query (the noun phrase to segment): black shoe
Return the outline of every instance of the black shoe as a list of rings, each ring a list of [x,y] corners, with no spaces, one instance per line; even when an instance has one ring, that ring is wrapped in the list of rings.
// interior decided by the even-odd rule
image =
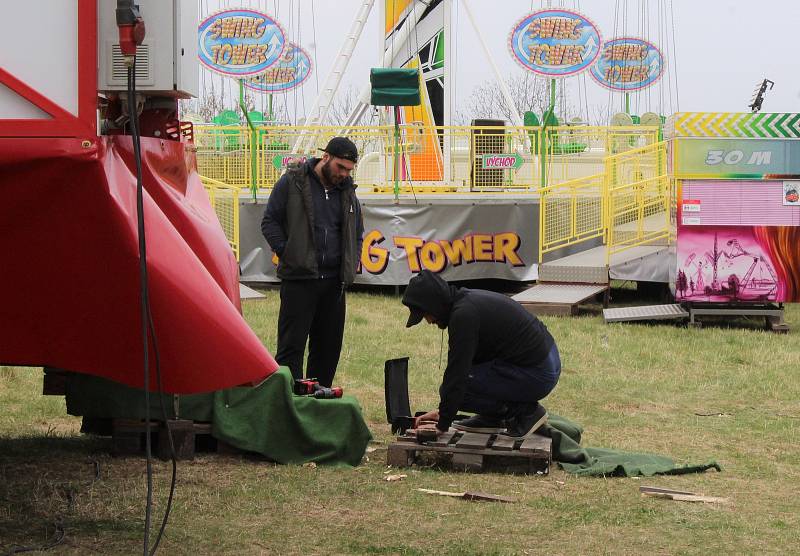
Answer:
[[[469,418],[453,422],[452,427],[459,431],[480,433],[495,434],[505,433],[506,429],[504,420],[494,417],[477,414]]]
[[[546,423],[548,415],[544,407],[538,403],[536,410],[531,414],[514,417],[506,421],[507,425],[507,430],[506,435],[516,438],[527,438],[533,435],[540,427]]]

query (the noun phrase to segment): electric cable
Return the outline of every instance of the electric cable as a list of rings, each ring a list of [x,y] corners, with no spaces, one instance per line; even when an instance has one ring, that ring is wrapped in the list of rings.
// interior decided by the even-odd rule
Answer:
[[[66,536],[63,520],[60,516],[53,521],[55,532],[53,539],[41,546],[14,546],[7,552],[3,553],[3,556],[10,556],[23,553],[32,552],[37,552],[49,550],[57,546],[62,543]]]
[[[144,212],[141,147],[136,102],[135,75],[136,60],[134,56],[133,62],[128,69],[128,92],[129,126],[133,146],[136,176],[137,227],[139,254],[140,300],[140,313],[142,324],[141,330],[143,343],[143,381],[145,404],[145,431],[147,490],[145,514],[145,525],[143,551],[145,556],[155,554],[167,525],[174,495],[177,473],[177,465],[173,440],[164,403],[163,387],[158,347],[149,298]],[[169,497],[162,521],[152,549],[149,550],[153,492],[151,423],[150,410],[150,382],[149,349],[151,337],[152,342],[159,400],[165,429],[169,444],[172,464],[172,474]]]
[[[439,372],[441,372],[442,368],[443,345],[444,341],[444,329],[442,329],[441,332],[440,350],[439,363]]]
[[[149,296],[147,280],[146,249],[143,203],[142,169],[138,127],[138,115],[135,96],[135,57],[133,62],[128,68],[128,91],[129,125],[132,141],[136,174],[136,195],[139,262],[141,332],[143,345],[143,381],[145,404],[146,479],[147,485],[145,516],[144,545],[144,555],[148,556],[152,505],[152,451],[150,429],[151,422],[150,415],[150,401],[149,392],[150,388],[149,357]]]
[[[38,546],[12,546],[8,551],[3,553],[3,556],[12,556],[16,554],[31,552],[41,552],[49,550],[57,546],[63,542],[66,537],[66,528],[63,516],[58,515],[53,521],[55,533],[53,538],[45,544]],[[100,479],[100,465],[97,460],[93,459],[87,463],[92,463],[94,473],[92,479],[84,489],[87,489]],[[66,491],[67,501],[67,513],[73,512],[76,493],[74,490],[70,489]]]

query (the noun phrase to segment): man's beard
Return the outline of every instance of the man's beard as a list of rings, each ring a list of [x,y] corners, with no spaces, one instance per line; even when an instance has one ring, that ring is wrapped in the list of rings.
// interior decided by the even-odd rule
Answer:
[[[321,168],[321,173],[323,177],[326,184],[334,186],[339,184],[342,180],[341,178],[333,176],[328,165],[332,162],[329,160],[326,162],[324,162]]]

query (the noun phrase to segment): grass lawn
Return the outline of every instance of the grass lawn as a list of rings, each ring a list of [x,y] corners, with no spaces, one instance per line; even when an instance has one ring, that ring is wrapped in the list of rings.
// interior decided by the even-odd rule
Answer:
[[[763,332],[763,319],[691,329],[673,325],[605,324],[596,313],[574,318],[543,318],[559,344],[564,366],[560,383],[545,403],[548,409],[585,426],[583,445],[665,454],[682,463],[720,462],[725,471],[638,479],[576,478],[555,467],[547,477],[449,473],[427,468],[411,468],[403,481],[386,482],[386,444],[391,440],[383,402],[383,361],[410,355],[410,392],[413,411],[436,407],[443,336],[433,325],[404,329],[407,312],[395,296],[354,292],[349,297],[347,327],[337,383],[360,402],[375,439],[364,463],[356,468],[278,466],[249,457],[202,454],[192,461],[179,463],[177,493],[161,554],[775,554],[800,553],[796,539],[800,538],[800,350],[797,345],[800,308],[789,305],[786,318],[793,329],[787,336]],[[59,554],[129,554],[141,551],[145,493],[144,459],[109,457],[107,439],[79,435],[80,419],[66,415],[63,397],[41,397],[42,369],[0,368],[0,555],[17,545],[40,546],[53,539],[62,527],[65,539],[51,552]],[[268,290],[267,299],[245,302],[245,317],[268,348],[274,353],[278,294]],[[657,486],[729,498],[728,504],[696,504],[640,496],[639,485]],[[491,504],[425,495],[416,488],[458,491],[473,490],[517,497],[516,504]],[[155,523],[160,519],[168,492],[170,463],[154,462],[156,498]]]

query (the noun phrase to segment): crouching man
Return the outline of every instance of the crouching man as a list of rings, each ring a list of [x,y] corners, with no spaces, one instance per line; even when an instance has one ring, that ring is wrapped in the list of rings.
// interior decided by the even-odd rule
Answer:
[[[448,330],[449,344],[447,364],[439,391],[440,401],[439,408],[418,418],[418,428],[435,428],[439,433],[447,431],[450,426],[461,431],[503,434],[518,438],[528,437],[546,422],[547,412],[539,402],[553,390],[560,376],[561,362],[555,341],[543,323],[529,313],[518,303],[504,295],[488,291],[451,286],[436,274],[424,270],[411,279],[401,302],[411,310],[406,327],[414,326],[423,320]],[[458,410],[476,414],[469,418],[453,422]]]

